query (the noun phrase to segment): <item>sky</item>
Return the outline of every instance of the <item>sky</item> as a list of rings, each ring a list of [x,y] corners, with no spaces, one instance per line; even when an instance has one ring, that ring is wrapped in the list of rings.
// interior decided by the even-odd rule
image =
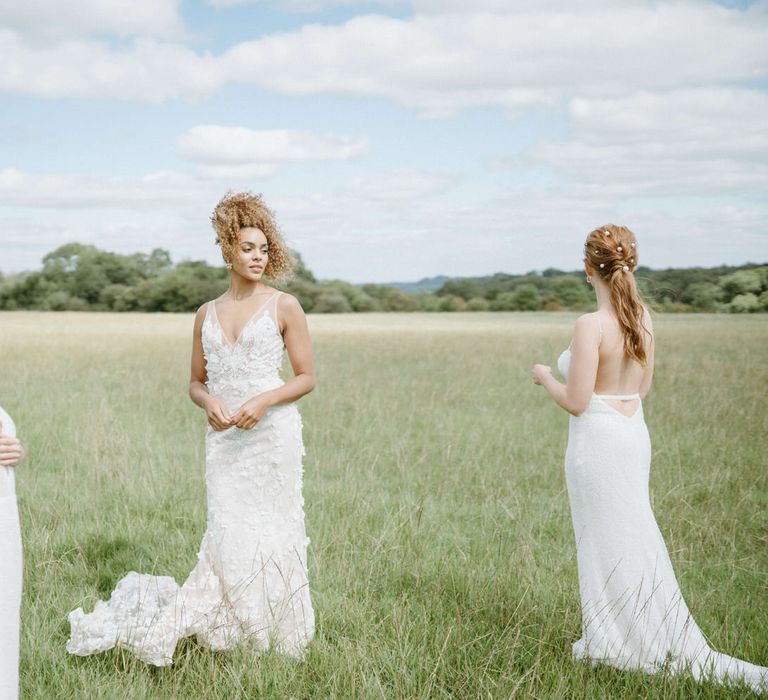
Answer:
[[[319,278],[361,282],[411,281],[435,275],[468,276],[580,266],[583,239],[592,228],[611,222],[629,226],[638,236],[639,263],[656,269],[768,261],[768,2],[681,0],[369,0],[109,0],[0,0],[0,272],[39,269],[43,255],[72,240],[121,253],[167,249],[175,261],[193,259],[221,265],[208,216],[227,190],[260,192],[276,213],[286,239]]]

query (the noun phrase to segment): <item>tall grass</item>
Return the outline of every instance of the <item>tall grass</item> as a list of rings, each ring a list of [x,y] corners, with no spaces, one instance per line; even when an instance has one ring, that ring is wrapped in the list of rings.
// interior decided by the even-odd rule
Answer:
[[[186,397],[191,319],[188,315],[1,313],[0,322],[1,403],[16,419],[29,454],[17,477],[26,558],[22,653],[23,698],[615,698],[743,698],[747,691],[588,666],[570,660],[570,645],[581,631],[575,553],[562,470],[567,418],[529,379],[529,367],[536,361],[553,362],[568,341],[573,314],[352,315],[311,318],[319,377],[317,390],[301,402],[307,447],[305,485],[311,584],[318,621],[317,637],[304,664],[270,653],[256,658],[245,648],[226,654],[207,652],[190,639],[179,646],[173,668],[152,669],[120,650],[82,659],[66,655],[67,611],[82,605],[88,610],[129,570],[168,574],[181,581],[191,569],[205,525],[203,415]],[[722,316],[658,317],[657,381],[645,407],[654,446],[653,503],[688,604],[715,648],[768,665],[768,493],[766,489],[768,326],[763,318]]]

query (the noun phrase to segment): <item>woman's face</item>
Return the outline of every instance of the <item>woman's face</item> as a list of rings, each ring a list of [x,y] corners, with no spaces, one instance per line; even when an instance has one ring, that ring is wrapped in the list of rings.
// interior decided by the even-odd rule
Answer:
[[[234,258],[231,262],[233,271],[248,280],[257,281],[261,279],[269,259],[269,246],[266,236],[260,229],[252,227],[240,229],[239,236],[239,243],[234,254]]]

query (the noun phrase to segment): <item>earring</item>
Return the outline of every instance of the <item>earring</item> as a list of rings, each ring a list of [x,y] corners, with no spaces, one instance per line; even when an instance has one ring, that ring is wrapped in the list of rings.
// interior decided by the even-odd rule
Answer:
[[[587,275],[586,280],[587,278],[587,283],[590,285],[592,285],[592,277],[591,275]]]
[[[226,263],[226,269],[229,271],[233,270],[232,269],[232,264],[230,263]]]

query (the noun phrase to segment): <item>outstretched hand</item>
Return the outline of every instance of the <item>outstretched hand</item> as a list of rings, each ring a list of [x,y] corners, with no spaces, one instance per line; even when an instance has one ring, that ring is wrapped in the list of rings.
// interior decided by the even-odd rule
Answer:
[[[25,454],[22,444],[17,438],[6,435],[3,431],[2,421],[0,423],[0,466],[12,467],[17,466]]]
[[[543,384],[543,381],[546,376],[552,374],[551,366],[540,364],[535,364],[532,369],[532,377],[534,384],[539,385]]]

